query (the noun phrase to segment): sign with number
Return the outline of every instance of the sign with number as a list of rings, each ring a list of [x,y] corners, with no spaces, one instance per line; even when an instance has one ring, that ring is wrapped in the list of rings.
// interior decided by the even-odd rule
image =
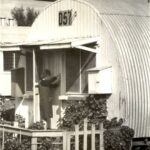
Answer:
[[[59,14],[59,26],[67,26],[72,25],[72,10],[68,10],[66,11],[60,11]]]

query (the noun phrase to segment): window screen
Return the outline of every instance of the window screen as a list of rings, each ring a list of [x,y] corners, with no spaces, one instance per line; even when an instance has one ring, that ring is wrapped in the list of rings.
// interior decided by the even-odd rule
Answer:
[[[85,51],[81,51],[81,89],[82,93],[87,93],[88,91],[88,75],[87,70],[91,68],[95,67],[96,63],[96,55],[93,53]]]
[[[73,50],[67,50],[66,53],[66,92],[70,92],[70,93],[74,92],[79,93],[87,93],[88,91],[88,76],[87,71],[90,67],[91,68],[95,67],[96,60],[95,58],[95,54],[91,53],[92,52],[83,51],[75,49],[71,49]]]
[[[79,92],[79,79],[80,63],[80,51],[78,50],[67,50],[66,53],[66,88],[67,92]]]

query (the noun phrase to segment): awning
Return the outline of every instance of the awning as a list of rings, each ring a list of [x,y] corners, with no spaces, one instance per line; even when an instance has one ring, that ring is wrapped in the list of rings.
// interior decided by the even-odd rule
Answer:
[[[95,53],[97,53],[97,52],[96,48],[97,44],[98,43],[100,38],[98,37],[85,37],[81,38],[76,38],[70,39],[72,38],[66,39],[55,40],[41,41],[32,41],[24,42],[20,43],[12,44],[1,45],[0,49],[4,51],[13,50],[21,50],[21,47],[30,47],[39,46],[40,50],[52,50],[56,49],[71,48],[75,48],[83,50],[88,51]],[[95,44],[93,48],[93,45],[92,47],[88,46],[91,44]]]

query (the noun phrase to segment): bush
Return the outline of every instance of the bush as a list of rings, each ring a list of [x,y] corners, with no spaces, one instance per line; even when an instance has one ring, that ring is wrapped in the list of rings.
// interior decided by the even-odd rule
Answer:
[[[75,124],[79,124],[82,129],[83,124],[83,120],[86,118],[88,118],[89,122],[92,123],[98,124],[101,122],[105,123],[104,124],[104,128],[107,130],[104,133],[104,146],[105,150],[129,150],[130,144],[131,141],[134,135],[134,130],[130,128],[127,126],[123,126],[123,119],[116,120],[118,119],[116,118],[114,118],[109,121],[110,120],[106,120],[107,113],[106,106],[106,99],[102,98],[103,99],[99,99],[99,97],[95,97],[92,95],[91,95],[84,101],[74,101],[68,102],[64,115],[64,116],[59,122],[59,127],[62,129],[71,130],[73,129]],[[90,148],[90,145],[87,146]],[[98,140],[97,138],[96,141]]]
[[[83,122],[83,119],[86,118],[92,123],[97,123],[98,121],[102,121],[101,122],[105,120],[107,115],[106,104],[106,99],[100,99],[97,97],[92,96],[94,95],[89,95],[91,96],[87,97],[87,100],[83,101],[70,101],[68,102],[65,110],[64,117],[60,120],[59,121],[59,126],[61,129],[65,129],[68,130],[73,129],[75,124],[80,124],[80,126]]]
[[[104,127],[106,130],[104,133],[104,146],[105,150],[128,150],[130,149],[131,141],[134,135],[134,130],[130,128],[127,126],[123,126],[122,123],[123,125],[123,121],[121,118],[118,122],[117,119],[118,118],[114,118],[110,121],[106,120],[104,123]]]
[[[9,133],[7,134],[5,134],[5,139],[6,139],[4,144],[5,146],[4,145],[4,150],[31,150],[31,138],[26,136],[22,136],[22,139],[20,144],[19,137],[18,136],[14,137],[14,135]]]
[[[44,122],[42,121],[39,122],[38,120],[37,122],[32,124],[29,128],[29,129],[36,130],[44,130]]]

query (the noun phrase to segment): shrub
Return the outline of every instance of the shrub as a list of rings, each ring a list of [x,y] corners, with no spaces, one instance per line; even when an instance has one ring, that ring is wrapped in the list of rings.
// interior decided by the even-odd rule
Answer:
[[[97,123],[98,121],[102,121],[101,122],[105,120],[107,115],[106,104],[106,99],[100,99],[97,97],[92,96],[94,95],[89,95],[91,96],[87,97],[87,100],[83,101],[70,101],[68,102],[65,110],[64,117],[60,120],[59,121],[59,127],[62,129],[66,129],[68,130],[73,129],[75,124],[80,124],[80,126],[83,122],[83,119],[86,118],[92,123]]]
[[[129,150],[130,144],[131,141],[134,135],[134,130],[130,128],[127,126],[123,126],[123,119],[116,120],[118,119],[116,118],[114,118],[109,121],[110,120],[106,120],[107,113],[106,106],[106,99],[103,98],[101,99],[92,95],[91,95],[84,101],[74,101],[68,102],[64,115],[64,116],[59,122],[59,127],[63,129],[71,130],[73,129],[75,124],[79,124],[81,128],[83,126],[83,122],[84,118],[88,118],[89,122],[93,123],[98,124],[101,122],[105,123],[104,124],[104,128],[107,130],[104,133],[104,146],[105,150]],[[90,145],[87,146],[90,147]]]
[[[38,121],[34,123],[29,127],[29,129],[36,130],[43,130],[44,128],[44,122],[42,121]]]
[[[129,150],[130,148],[131,141],[134,135],[134,130],[128,127],[129,126],[125,126],[123,125],[123,121],[121,118],[118,122],[117,119],[118,118],[115,118],[111,119],[111,121],[106,120],[104,123],[104,127],[106,130],[104,133],[104,146],[105,150]]]

